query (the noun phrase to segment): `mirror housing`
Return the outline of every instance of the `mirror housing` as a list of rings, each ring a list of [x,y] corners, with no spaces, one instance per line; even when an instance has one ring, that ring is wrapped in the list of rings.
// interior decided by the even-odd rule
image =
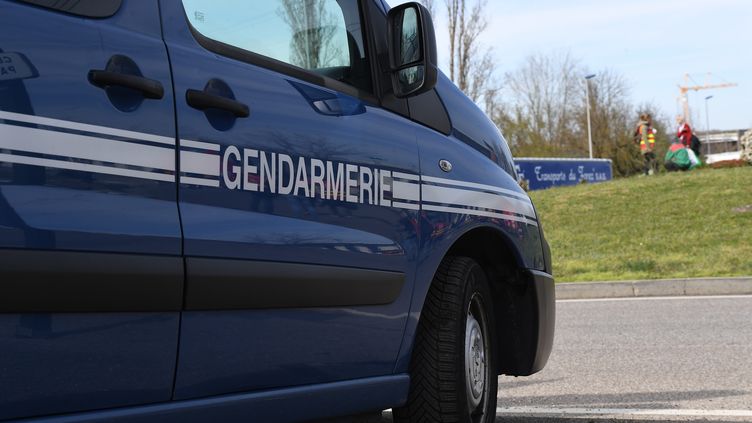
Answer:
[[[437,53],[435,33],[430,13],[425,7],[416,2],[399,5],[391,9],[388,14],[388,40],[391,77],[394,96],[400,98],[404,98],[418,95],[429,91],[435,87],[438,78]]]

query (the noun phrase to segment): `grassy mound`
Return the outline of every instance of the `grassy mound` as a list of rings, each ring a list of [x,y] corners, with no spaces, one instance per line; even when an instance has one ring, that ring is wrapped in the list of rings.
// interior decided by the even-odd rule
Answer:
[[[531,192],[552,249],[555,278],[560,282],[726,276],[752,276],[752,167],[696,170],[691,172],[628,178],[600,184],[583,185]]]

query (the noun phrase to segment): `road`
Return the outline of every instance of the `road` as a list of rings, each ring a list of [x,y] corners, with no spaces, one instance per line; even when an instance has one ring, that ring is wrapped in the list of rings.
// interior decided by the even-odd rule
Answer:
[[[500,377],[498,423],[621,421],[637,422],[672,421],[752,421],[752,296],[731,297],[691,297],[603,300],[561,301],[557,303],[557,329],[553,354],[546,368],[539,374],[525,378]],[[387,411],[381,419],[382,423],[392,422],[391,415]]]
[[[513,379],[504,377],[500,379],[499,408],[515,408],[499,414],[505,416],[514,411],[533,416],[541,416],[546,411],[558,411],[560,416],[575,415],[583,408],[627,410],[617,414],[624,417],[639,410],[663,410],[659,411],[637,411],[643,413],[660,413],[664,419],[683,414],[686,420],[714,417],[752,421],[752,296],[736,297],[705,297],[643,298],[623,300],[561,301],[557,303],[557,330],[553,354],[546,369],[533,377]]]

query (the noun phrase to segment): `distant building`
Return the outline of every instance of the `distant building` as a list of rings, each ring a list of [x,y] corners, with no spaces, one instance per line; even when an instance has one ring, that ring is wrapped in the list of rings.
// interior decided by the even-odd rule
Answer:
[[[740,141],[742,136],[747,130],[735,130],[733,131],[710,131],[709,133],[701,131],[697,134],[702,144],[702,149],[701,153],[704,155],[709,155],[732,152],[740,151]]]

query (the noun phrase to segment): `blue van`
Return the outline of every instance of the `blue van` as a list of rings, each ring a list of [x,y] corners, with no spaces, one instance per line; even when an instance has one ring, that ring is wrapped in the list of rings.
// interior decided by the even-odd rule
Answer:
[[[533,203],[519,186],[508,144],[490,120],[437,69],[435,36],[428,10],[413,2],[390,9],[383,0],[0,0],[0,420],[154,422],[295,422],[365,414],[393,407],[395,422],[448,421],[482,423],[495,421],[497,375],[526,376],[543,369],[552,348],[555,308],[550,255]]]

